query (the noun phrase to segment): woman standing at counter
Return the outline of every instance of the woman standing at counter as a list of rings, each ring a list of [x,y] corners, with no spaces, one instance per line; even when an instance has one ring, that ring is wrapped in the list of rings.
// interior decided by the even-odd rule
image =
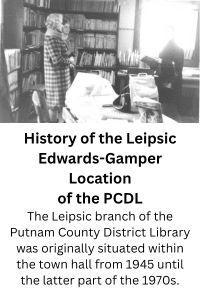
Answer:
[[[65,43],[67,48],[68,54],[70,58],[73,63],[76,63],[76,54],[74,42],[72,38],[70,36],[70,24],[68,20],[64,22],[63,31],[63,39]],[[70,67],[70,77],[71,83],[72,83],[75,77],[76,73],[75,66],[71,64]]]
[[[65,105],[65,95],[71,84],[70,79],[70,65],[73,64],[73,59],[69,58],[69,54],[64,41],[63,40],[62,29],[63,31],[63,16],[60,14],[50,14],[47,18],[46,24],[47,30],[45,35],[44,46],[44,65],[45,83],[47,99],[47,104],[49,112],[51,122],[56,123],[58,119],[58,113]]]

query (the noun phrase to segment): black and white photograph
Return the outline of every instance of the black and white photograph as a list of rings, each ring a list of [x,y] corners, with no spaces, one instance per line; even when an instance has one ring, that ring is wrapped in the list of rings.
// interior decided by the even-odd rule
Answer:
[[[200,192],[198,171],[200,166],[199,88],[200,78],[199,41],[200,1],[180,0],[0,0],[0,177],[0,231],[1,241],[0,300],[69,300],[106,300],[110,299],[119,300],[199,300],[199,272],[200,268],[199,249],[199,230],[200,226],[199,209]],[[54,123],[63,124],[57,127]]]
[[[199,123],[199,78],[200,73],[199,54],[199,17],[200,1],[156,0],[109,0],[105,1],[71,0],[0,0],[0,40],[1,44],[0,63],[0,123],[95,123],[111,121],[138,123],[142,122],[136,102],[152,100],[158,102],[162,116],[158,119],[165,123]]]

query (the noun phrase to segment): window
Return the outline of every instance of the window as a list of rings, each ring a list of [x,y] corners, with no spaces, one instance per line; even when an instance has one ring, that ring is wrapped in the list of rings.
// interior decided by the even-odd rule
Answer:
[[[168,26],[172,26],[174,29],[174,37],[177,44],[184,49],[185,55],[185,59],[191,59],[195,48],[196,36],[197,31],[198,11],[192,4],[170,2],[166,3],[160,3],[150,3],[145,5],[142,10],[141,17],[141,27],[140,50],[142,54],[146,54],[158,57],[159,53],[167,42],[168,38],[167,33],[168,32],[164,29]]]

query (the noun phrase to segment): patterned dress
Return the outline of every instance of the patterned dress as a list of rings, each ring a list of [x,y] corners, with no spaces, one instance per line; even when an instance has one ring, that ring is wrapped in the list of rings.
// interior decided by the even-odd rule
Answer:
[[[47,104],[48,108],[52,109],[57,108],[61,108],[65,106],[65,95],[71,84],[70,79],[70,73],[69,66],[70,62],[68,56],[68,51],[64,42],[61,38],[54,36],[50,36],[46,35],[44,42],[44,65],[45,83],[47,99]]]

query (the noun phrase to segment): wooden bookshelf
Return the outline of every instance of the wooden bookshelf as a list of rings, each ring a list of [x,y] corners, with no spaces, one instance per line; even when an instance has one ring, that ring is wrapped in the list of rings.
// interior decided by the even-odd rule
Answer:
[[[110,67],[96,66],[90,66],[84,65],[86,66],[77,66],[77,69],[84,69],[93,70],[100,69],[109,71],[110,70],[116,70],[116,69],[115,65],[114,67]]]
[[[33,51],[41,51],[43,48],[43,46],[36,47],[32,46],[34,47],[31,46],[27,48],[22,50],[22,53],[25,53]]]
[[[21,53],[20,49],[5,49],[5,55],[8,73],[8,82],[10,94],[10,104],[14,122],[18,122],[19,116],[19,99],[21,92],[20,76],[21,72]]]
[[[36,71],[42,71],[43,69],[43,68],[41,65],[40,67],[36,67],[32,69],[28,70],[22,72],[23,74],[24,75],[35,72]]]
[[[102,73],[114,72],[114,76],[111,76],[112,80],[116,78],[117,70],[118,37],[120,11],[118,1],[84,1],[86,0],[78,1],[71,1],[55,0],[50,3],[52,4],[51,8],[54,12],[63,14],[64,18],[64,23],[67,19],[71,26],[70,34],[72,41],[75,46],[75,50],[78,50],[77,65],[77,71],[99,71]],[[88,64],[81,56],[86,52],[90,58],[91,64]],[[110,64],[106,61],[109,59],[109,54],[112,54],[111,59],[116,58]],[[95,59],[96,55],[101,55],[100,62],[96,62]]]
[[[112,12],[96,12],[80,11],[70,11],[64,10],[66,11],[60,10],[50,10],[56,13],[63,14],[83,14],[89,19],[95,19],[99,18],[112,20],[113,19],[117,19],[119,15],[119,12],[114,13]]]
[[[83,47],[78,47],[79,49],[77,50],[87,50],[95,52],[98,51],[109,52],[113,52],[113,53],[117,52],[117,49],[109,48],[111,49],[107,48],[97,48]]]
[[[97,30],[90,30],[84,29],[86,30],[82,29],[71,29],[71,31],[69,32],[74,33],[84,33],[82,32],[87,33],[93,33],[102,34],[106,34],[117,35],[117,31],[113,31]]]
[[[41,11],[46,13],[50,13],[51,11],[49,7],[49,9],[45,7],[41,6],[36,6],[38,5],[31,4],[27,2],[25,2],[24,1],[23,6],[32,9],[30,10]]]
[[[25,31],[31,31],[38,30],[45,31],[46,29],[46,27],[42,27],[32,26],[25,26],[24,24],[23,29]]]
[[[23,0],[10,0],[5,2],[5,9],[4,13],[5,17],[4,33],[5,47],[7,49],[17,48],[21,50],[21,66],[18,72],[19,100],[23,99],[27,94],[30,89],[30,85],[44,82],[43,69],[43,41],[42,39],[46,29],[44,24],[46,17],[50,12],[50,7],[45,7],[34,5]],[[35,52],[40,53],[41,59],[40,58],[41,63],[38,67],[37,65],[32,67],[32,63],[29,61],[28,66],[30,63],[30,68],[24,66],[24,63],[33,58]],[[17,92],[17,89],[14,89],[13,92]],[[47,0],[45,4],[47,4]],[[25,56],[27,59],[26,61]]]

